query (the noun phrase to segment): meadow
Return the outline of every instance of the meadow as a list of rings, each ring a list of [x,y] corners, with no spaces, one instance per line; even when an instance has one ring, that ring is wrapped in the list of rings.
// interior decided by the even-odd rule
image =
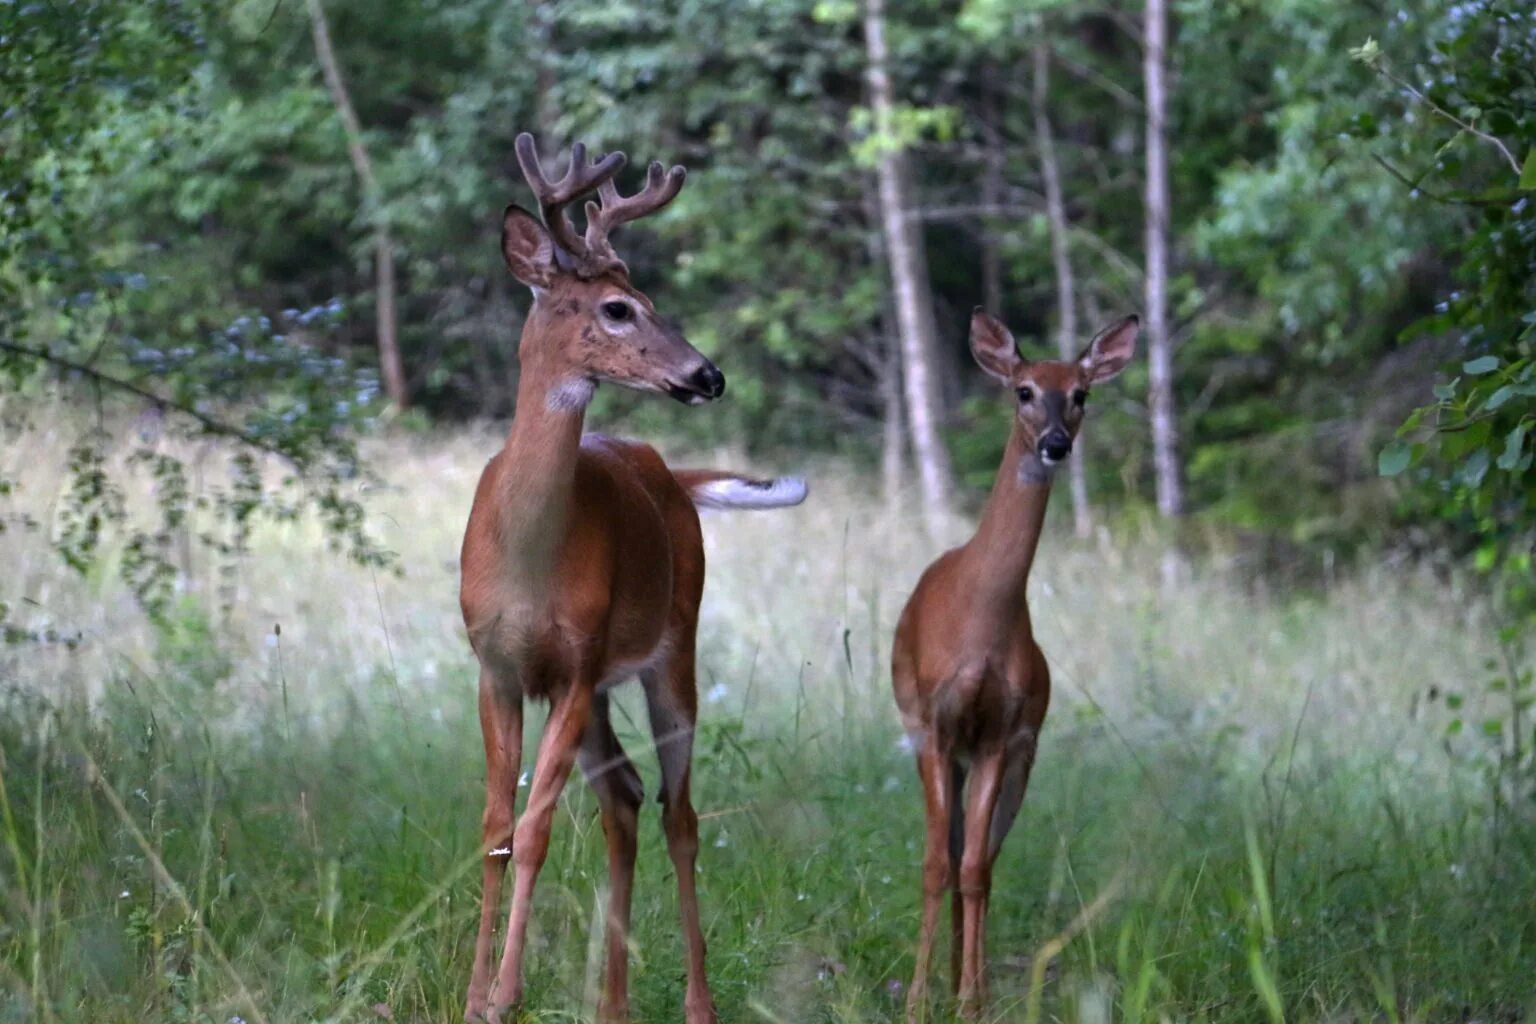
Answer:
[[[476,476],[500,439],[490,431],[369,441],[375,532],[403,558],[401,574],[363,570],[330,553],[315,523],[264,524],[240,559],[188,546],[184,589],[164,622],[151,625],[106,565],[88,577],[67,574],[46,542],[64,428],[46,426],[8,440],[0,458],[43,530],[0,532],[0,596],[41,638],[0,648],[0,1021],[454,1021],[460,1017],[478,906],[477,850],[483,779],[473,665],[457,611],[457,548]],[[1239,557],[1203,556],[1174,590],[1159,584],[1160,540],[1127,514],[1074,541],[1061,495],[1030,586],[1038,635],[1054,670],[1055,693],[1030,794],[998,867],[989,938],[995,1021],[1508,1021],[1536,1014],[1536,828],[1501,809],[1479,723],[1494,617],[1468,578],[1397,559],[1307,573],[1305,583],[1276,587]],[[807,505],[777,513],[705,514],[709,575],[700,633],[702,713],[694,785],[702,821],[701,894],[714,992],[725,1022],[878,1022],[899,1020],[917,922],[922,803],[890,699],[887,660],[893,620],[921,568],[941,547],[919,531],[914,507],[882,501],[877,484],[846,464],[800,466],[813,482]],[[597,981],[603,840],[589,792],[572,782],[537,896],[526,1021],[587,1020]],[[632,941],[635,1019],[657,1023],[679,1019],[683,971],[674,890],[654,801],[644,811]],[[654,795],[657,779],[636,687],[623,689],[619,731]],[[746,465],[737,451],[677,455],[677,465]]]

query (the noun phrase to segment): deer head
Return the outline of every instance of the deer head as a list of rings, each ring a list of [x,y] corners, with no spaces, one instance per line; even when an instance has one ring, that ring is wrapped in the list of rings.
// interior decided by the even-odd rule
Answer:
[[[1067,458],[1082,422],[1086,403],[1092,386],[1117,376],[1133,358],[1140,319],[1134,315],[1123,318],[1099,332],[1075,361],[1027,361],[1019,355],[1014,337],[1001,322],[977,307],[971,320],[970,347],[979,366],[990,376],[1009,387],[1016,395],[1016,417],[1030,448],[1049,469]]]
[[[584,408],[598,382],[607,381],[638,390],[664,393],[687,404],[699,404],[722,396],[726,382],[717,367],[688,343],[678,328],[660,316],[649,298],[631,284],[627,267],[613,249],[608,235],[614,228],[662,208],[680,192],[686,172],[681,166],[665,172],[660,162],[650,165],[646,186],[634,196],[621,196],[612,180],[626,162],[624,153],[614,152],[588,164],[584,145],[573,144],[568,172],[557,182],[545,177],[531,134],[519,135],[515,147],[519,164],[541,210],[542,221],[515,203],[504,211],[501,249],[510,273],[533,290],[535,301],[524,328],[519,354],[524,374],[535,373],[548,383],[547,400],[552,407]],[[595,190],[599,201],[587,201],[585,235],[577,235],[567,215],[567,206]]]

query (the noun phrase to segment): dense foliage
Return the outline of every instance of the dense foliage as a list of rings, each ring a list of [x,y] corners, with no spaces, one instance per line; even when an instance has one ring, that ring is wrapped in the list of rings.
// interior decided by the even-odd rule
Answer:
[[[518,3],[329,0],[330,33],[380,181],[377,201],[359,183],[321,71],[303,3],[98,2],[81,6],[6,5],[4,269],[6,364],[14,387],[62,365],[75,381],[105,373],[200,414],[290,456],[334,503],[352,463],[342,427],[375,408],[372,231],[386,224],[399,252],[401,346],[413,405],[431,419],[507,415],[522,297],[499,265],[494,240],[497,210],[520,194],[510,140],[521,129],[688,164],[691,182],[672,211],[623,240],[639,281],[729,373],[731,402],[669,426],[761,445],[872,453],[880,440],[882,362],[892,330],[872,186],[871,155],[894,143],[910,147],[941,332],[949,441],[967,481],[985,481],[1002,445],[993,407],[964,354],[965,313],[979,301],[999,307],[1031,351],[1049,351],[1055,289],[1030,103],[1030,50],[1044,39],[1051,50],[1050,98],[1085,326],[1141,305],[1141,111],[1137,9],[1053,0],[903,4],[889,28],[898,96],[897,139],[875,137],[866,105],[859,5],[850,0]],[[1415,499],[1375,475],[1377,449],[1429,394],[1441,366],[1492,354],[1500,361],[1477,395],[1466,375],[1445,393],[1482,410],[1500,385],[1517,398],[1444,449],[1451,459],[1480,450],[1459,478],[1529,489],[1527,336],[1507,328],[1531,309],[1533,214],[1505,157],[1525,162],[1532,134],[1530,16],[1517,5],[1419,0],[1391,7],[1292,0],[1276,4],[1178,4],[1174,11],[1172,121],[1177,386],[1191,509],[1206,520],[1281,544],[1333,548],[1411,537],[1392,530],[1437,502],[1428,470]],[[1095,422],[1093,442],[1118,456],[1093,462],[1093,493],[1133,504],[1149,491],[1150,457],[1141,407],[1123,398]],[[1490,497],[1485,508],[1464,507],[1468,530],[1499,520],[1529,531],[1529,501]],[[658,407],[604,392],[599,421],[666,415]]]

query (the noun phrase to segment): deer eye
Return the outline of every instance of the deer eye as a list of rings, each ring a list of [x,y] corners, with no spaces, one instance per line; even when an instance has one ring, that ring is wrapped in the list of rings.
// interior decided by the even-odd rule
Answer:
[[[1088,391],[1084,389],[1076,389],[1072,396],[1075,405],[1080,408],[1084,406],[1088,397]]]
[[[1026,403],[1032,401],[1034,397],[1034,390],[1030,387],[1026,386],[1018,389],[1017,394],[1020,401]]]
[[[602,304],[600,308],[604,316],[616,322],[628,321],[633,313],[629,304],[621,301],[609,301]]]

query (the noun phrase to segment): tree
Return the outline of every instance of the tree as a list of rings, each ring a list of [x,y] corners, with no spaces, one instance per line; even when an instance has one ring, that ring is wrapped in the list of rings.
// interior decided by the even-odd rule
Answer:
[[[1070,232],[1048,107],[1050,63],[1050,48],[1043,40],[1033,46],[1032,110],[1051,239],[1052,260],[1056,285],[1058,318],[1057,326],[1058,352],[1063,360],[1073,360],[1080,349],[1076,314],[1077,294],[1070,253]],[[1075,531],[1078,538],[1086,538],[1092,533],[1092,516],[1089,502],[1082,444],[1081,439],[1074,447],[1069,466],[1071,495]]]
[[[876,164],[879,200],[897,324],[901,339],[907,416],[927,520],[931,528],[951,507],[953,485],[949,459],[941,433],[943,411],[936,363],[937,337],[921,222],[916,218],[910,169],[895,127],[895,103],[890,75],[883,0],[865,0],[864,29],[868,59],[867,82],[879,151]]]
[[[149,243],[125,229],[121,181],[125,169],[161,164],[167,147],[145,147],[146,137],[173,143],[207,129],[207,111],[194,70],[205,55],[207,25],[200,6],[157,1],[138,5],[93,5],[77,11],[41,5],[7,9],[1,33],[9,40],[6,118],[0,120],[0,291],[0,372],[10,390],[33,395],[49,382],[97,413],[80,421],[68,452],[68,483],[49,533],[65,565],[84,573],[96,565],[109,534],[119,545],[119,572],[152,614],[166,608],[176,578],[173,556],[195,509],[205,514],[200,535],[217,553],[239,553],[257,519],[316,514],[337,546],[367,564],[390,565],[391,557],[371,540],[352,486],[364,475],[349,428],[366,420],[375,384],[320,348],[344,308],[338,301],[269,317],[160,272],[200,240],[176,235]],[[187,468],[163,440],[175,434],[225,439],[227,481],[195,494]],[[130,507],[109,456],[127,451],[127,466],[155,479],[156,508],[145,513]],[[126,408],[141,413],[141,428],[119,438],[107,429],[110,416]],[[27,485],[24,479],[0,481],[0,496]],[[5,622],[6,637],[24,640],[27,628]]]
[[[1411,329],[1420,333],[1452,333],[1461,343],[1448,378],[1434,385],[1432,402],[1413,411],[1378,457],[1380,473],[1393,477],[1414,468],[1419,486],[1435,497],[1434,509],[1468,540],[1503,621],[1495,636],[1503,658],[1490,662],[1487,707],[1505,709],[1480,723],[1488,743],[1497,823],[1511,806],[1528,815],[1536,798],[1536,738],[1527,718],[1536,702],[1536,672],[1530,665],[1531,638],[1536,627],[1536,209],[1536,81],[1531,75],[1536,46],[1525,7],[1496,0],[1464,5],[1457,18],[1431,24],[1432,56],[1401,71],[1376,40],[1368,37],[1352,54],[1392,87],[1377,116],[1356,118],[1354,132],[1374,143],[1396,144],[1408,171],[1377,155],[1381,169],[1423,203],[1471,210],[1469,229],[1453,241],[1459,262],[1455,285],[1435,313]],[[1463,726],[1459,714],[1450,724],[1453,733]]]
[[[1173,345],[1169,320],[1169,258],[1171,211],[1167,127],[1166,57],[1168,16],[1166,0],[1146,0],[1143,31],[1143,67],[1146,111],[1145,234],[1145,326],[1150,374],[1149,403],[1153,443],[1157,507],[1163,517],[1177,517],[1185,511],[1174,390]]]
[[[383,194],[368,151],[361,127],[331,43],[329,30],[321,0],[306,0],[315,49],[328,88],[347,139],[348,152],[362,189],[366,212],[373,224],[376,284],[376,335],[380,373],[387,395],[396,409],[402,411],[409,407],[409,394],[399,348],[396,291],[395,247],[383,207]]]

